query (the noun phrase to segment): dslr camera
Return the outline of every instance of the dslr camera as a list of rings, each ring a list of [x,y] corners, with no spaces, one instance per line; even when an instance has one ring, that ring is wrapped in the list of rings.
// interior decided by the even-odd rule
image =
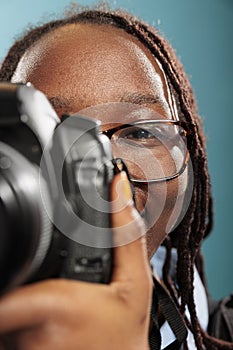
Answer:
[[[112,235],[110,219],[109,189],[114,173],[110,142],[106,136],[100,133],[100,122],[77,114],[71,117],[67,115],[60,120],[44,94],[36,89],[30,84],[22,84],[0,83],[0,294],[4,293],[16,285],[28,283],[47,278],[61,277],[99,283],[108,283],[111,277],[112,265]]]

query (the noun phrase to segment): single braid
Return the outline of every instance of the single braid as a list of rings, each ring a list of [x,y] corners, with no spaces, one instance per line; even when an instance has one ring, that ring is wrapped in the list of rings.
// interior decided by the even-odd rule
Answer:
[[[166,248],[166,257],[164,263],[162,272],[163,278],[163,280],[171,295],[176,303],[177,306],[179,306],[178,302],[178,295],[176,287],[174,284],[170,275],[170,271],[171,255],[172,243],[170,238],[169,236],[164,240],[163,244]]]
[[[192,327],[193,327],[193,331],[195,342],[196,345],[198,350],[204,349],[203,348],[203,342],[200,324],[198,318],[197,319],[196,308],[194,298],[194,285],[191,286],[192,289],[190,295],[189,293],[188,309],[190,314]],[[191,269],[192,281],[194,278],[194,261],[191,265]]]

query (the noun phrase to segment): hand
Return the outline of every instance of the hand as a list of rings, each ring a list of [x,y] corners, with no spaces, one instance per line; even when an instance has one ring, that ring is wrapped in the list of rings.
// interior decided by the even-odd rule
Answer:
[[[18,350],[93,350],[138,350],[149,350],[148,339],[149,320],[152,285],[146,251],[145,238],[141,237],[131,243],[115,248],[114,253],[114,266],[112,282],[108,285],[94,284],[78,281],[61,279],[53,280],[47,280],[18,288],[0,299],[0,333],[5,336],[10,334]],[[139,215],[133,205],[129,184],[124,172],[115,176],[112,187],[113,208],[118,208],[124,204],[124,208],[113,214],[112,219],[115,239],[122,231],[122,225],[129,224],[131,233],[136,232],[143,234],[143,224]]]

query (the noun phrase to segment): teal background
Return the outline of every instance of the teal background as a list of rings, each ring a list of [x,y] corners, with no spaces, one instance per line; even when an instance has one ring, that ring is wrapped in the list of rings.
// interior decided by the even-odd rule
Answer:
[[[213,233],[204,244],[204,250],[209,287],[213,297],[219,298],[233,291],[233,234],[232,230],[233,222],[233,208],[232,204],[233,192],[232,180],[233,174],[232,161],[233,163],[232,150],[233,118],[232,114],[233,94],[232,82],[233,78],[233,0],[126,0],[124,1],[109,1],[115,7],[122,7],[145,20],[151,24],[155,24],[172,44],[181,60],[190,78],[196,94],[200,113],[203,118],[205,131],[208,139],[207,147],[209,160],[209,166],[212,177],[213,194],[215,199],[215,227]],[[41,0],[37,1],[27,0],[0,0],[0,60],[2,60],[13,41],[30,23],[36,24],[48,20],[61,13],[70,2],[65,0]],[[94,3],[93,1],[79,1],[83,5],[88,5]]]

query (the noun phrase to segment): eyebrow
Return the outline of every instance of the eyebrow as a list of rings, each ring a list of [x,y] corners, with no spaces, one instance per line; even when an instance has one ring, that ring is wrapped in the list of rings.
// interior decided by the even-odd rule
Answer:
[[[121,96],[119,100],[119,102],[132,103],[140,105],[147,104],[161,104],[161,100],[158,96],[150,94],[145,94],[136,92],[134,93],[129,93]],[[70,99],[62,97],[54,96],[52,97],[48,97],[48,99],[52,105],[55,109],[61,109],[65,111],[69,111],[74,101],[74,99]],[[111,101],[114,102],[118,102],[116,101]]]
[[[71,107],[73,101],[67,98],[57,97],[59,96],[55,96],[53,97],[48,97],[49,102],[50,102],[55,109],[62,109],[66,111],[68,111]]]
[[[135,92],[136,93],[131,93],[124,95],[120,98],[120,102],[124,102],[133,103],[140,105],[147,104],[161,104],[161,100],[158,96],[150,94],[146,94]]]

